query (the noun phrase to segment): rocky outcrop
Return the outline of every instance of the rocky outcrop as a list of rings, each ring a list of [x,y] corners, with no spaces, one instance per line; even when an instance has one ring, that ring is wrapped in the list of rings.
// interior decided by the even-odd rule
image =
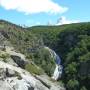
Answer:
[[[59,84],[55,82],[50,80],[51,78],[46,75],[42,76],[38,76],[30,74],[30,73],[23,69],[21,68],[24,68],[25,64],[29,63],[26,59],[24,55],[20,53],[15,52],[12,47],[12,50],[10,47],[6,47],[6,51],[4,52],[3,50],[3,54],[7,54],[5,53],[9,54],[10,57],[5,59],[8,59],[6,60],[7,62],[2,61],[4,60],[0,60],[0,90],[65,90],[65,88]]]
[[[43,75],[39,75],[41,76],[36,76],[37,79],[44,83],[44,85],[48,87],[49,89],[50,90],[65,90],[65,87],[64,89],[63,84],[61,87],[60,83],[59,83],[55,81],[51,81],[53,80],[48,77],[49,76]]]
[[[7,62],[10,64],[10,63],[15,65],[16,66],[20,66],[18,67],[24,68],[27,63],[29,63],[29,61],[24,57],[26,56],[20,53],[15,51],[13,47],[10,48],[9,46],[6,46],[6,52],[10,55],[11,59]]]
[[[5,63],[1,61],[0,62],[0,90],[66,90],[58,84],[51,81],[50,80],[49,76],[48,78],[45,78],[45,75],[44,77],[40,76],[34,76],[32,75],[28,72],[23,69],[19,68],[20,67],[13,66],[9,64]]]
[[[0,79],[1,77],[0,82],[0,87],[1,85],[0,90],[48,90],[48,88],[43,85],[39,80],[35,79],[35,77],[30,74],[26,71],[18,67],[13,66],[6,63],[0,61]],[[13,77],[10,77],[11,76]]]
[[[24,68],[27,63],[27,61],[26,60],[21,58],[20,56],[12,55],[11,56],[11,57],[14,61],[19,67]]]

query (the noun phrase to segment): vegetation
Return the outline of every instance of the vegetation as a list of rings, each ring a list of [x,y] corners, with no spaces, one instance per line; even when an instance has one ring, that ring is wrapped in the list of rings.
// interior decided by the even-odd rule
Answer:
[[[27,64],[25,67],[26,70],[33,74],[35,74],[39,75],[44,74],[44,73],[42,69],[38,67],[33,64]]]
[[[0,21],[0,33],[4,36],[3,40],[1,40],[2,42],[6,40],[10,41],[10,42],[16,49],[17,50],[25,54],[28,59],[34,61],[34,63],[44,70],[49,76],[50,76],[53,71],[53,67],[55,67],[55,63],[53,59],[50,55],[50,52],[49,52],[42,47],[47,46],[54,50],[61,57],[63,66],[64,68],[63,75],[61,79],[64,83],[67,89],[68,90],[89,90],[90,80],[90,24],[89,22],[85,23],[80,23],[67,25],[57,26],[39,26],[27,28],[23,28],[10,23],[4,21]],[[26,69],[31,72],[38,74],[40,74],[37,68],[31,64],[26,66]],[[52,67],[52,71],[51,69]],[[35,71],[32,71],[33,70]]]
[[[56,51],[62,59],[62,63],[64,67],[64,71],[62,79],[62,82],[63,80],[67,89],[68,90],[76,90],[85,89],[89,90],[90,81],[89,83],[90,77],[89,79],[90,72],[89,67],[90,69],[90,23],[86,22],[88,23],[80,23],[67,25],[57,26],[41,26],[29,28],[27,29],[30,29],[32,33],[33,33],[39,36],[40,37],[42,37],[45,45],[48,46]],[[87,85],[86,83],[87,81]],[[70,86],[71,85],[73,86]]]
[[[7,59],[10,58],[9,54],[5,53],[1,54],[0,53],[0,57],[4,62],[8,62]]]
[[[72,90],[79,90],[79,82],[78,81],[74,79],[75,80],[69,80],[67,84],[67,89]]]
[[[50,51],[46,50],[48,49],[42,48],[36,52],[33,56],[34,56],[34,60],[33,60],[35,63],[36,64],[42,68],[45,72],[46,73],[50,76],[53,74],[55,67],[55,61],[53,57],[51,57]]]

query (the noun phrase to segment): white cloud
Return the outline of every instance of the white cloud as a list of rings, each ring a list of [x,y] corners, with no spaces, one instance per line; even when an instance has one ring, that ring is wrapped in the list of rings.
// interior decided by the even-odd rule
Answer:
[[[57,21],[57,24],[55,25],[61,25],[66,24],[77,23],[81,21],[77,20],[69,20],[65,17],[64,16],[60,17]]]
[[[6,9],[9,10],[16,10],[21,12],[25,12],[27,14],[39,13],[43,12],[48,13],[63,13],[67,11],[69,9],[67,7],[63,7],[58,4],[54,2],[52,1],[54,0],[0,0],[0,5]]]

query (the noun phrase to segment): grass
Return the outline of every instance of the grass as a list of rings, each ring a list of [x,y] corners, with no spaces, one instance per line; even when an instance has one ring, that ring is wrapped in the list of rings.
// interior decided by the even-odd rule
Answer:
[[[33,64],[27,64],[25,67],[25,69],[31,73],[31,74],[35,74],[38,75],[44,74],[44,71],[40,68],[36,66]]]

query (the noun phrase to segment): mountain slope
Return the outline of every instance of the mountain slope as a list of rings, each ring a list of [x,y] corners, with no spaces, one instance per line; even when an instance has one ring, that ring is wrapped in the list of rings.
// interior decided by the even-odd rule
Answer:
[[[8,41],[9,42],[9,44],[11,44],[11,46],[13,46],[16,49],[16,51],[20,52],[26,55],[26,58],[32,61],[35,61],[36,62],[37,61],[37,62],[40,62],[40,60],[42,60],[43,59],[45,63],[44,66],[45,67],[46,64],[46,61],[44,60],[46,58],[47,59],[47,61],[49,60],[50,62],[52,62],[52,64],[51,63],[48,65],[48,67],[47,67],[49,71],[46,71],[48,73],[50,72],[50,68],[52,64],[55,65],[55,63],[53,64],[53,62],[52,62],[51,57],[48,56],[50,55],[50,52],[46,51],[45,49],[42,48],[45,46],[43,44],[42,38],[37,37],[36,35],[33,34],[24,28],[22,28],[22,27],[9,23],[5,21],[2,21],[0,22],[0,33],[1,33],[1,35],[4,37],[5,40],[3,40],[3,45],[7,45],[8,46],[7,43],[5,41]],[[42,64],[40,63],[37,65],[42,66]],[[44,53],[47,52],[47,55]],[[29,69],[29,66],[26,67]],[[53,69],[52,72],[54,71],[54,67]],[[45,68],[45,70],[47,69]],[[42,52],[43,51],[43,53]],[[10,46],[10,45],[9,46]],[[47,56],[47,57],[46,57]],[[31,66],[32,67],[32,66]],[[36,71],[36,70],[35,70]],[[50,73],[51,74],[51,73]]]
[[[55,50],[59,55],[62,59],[62,61],[64,68],[64,74],[62,78],[62,79],[66,85],[67,89],[68,90],[83,90],[83,87],[85,90],[89,90],[90,80],[90,68],[89,70],[90,62],[90,53],[89,55],[90,51],[90,23],[88,22],[86,23],[79,23],[67,25],[57,26],[40,26],[28,28],[30,31],[43,39],[45,45]],[[87,84],[84,83],[88,82],[87,83]]]
[[[50,56],[50,52],[49,52],[42,48],[45,46],[47,46],[52,49],[61,57],[63,66],[63,73],[62,77],[60,81],[61,81],[64,83],[67,90],[89,90],[90,80],[90,22],[84,23],[80,23],[67,25],[57,26],[39,26],[27,28],[23,28],[12,24],[4,21],[2,22],[1,20],[0,25],[0,31],[1,35],[0,36],[4,37],[2,41],[8,41],[8,43],[16,49],[16,51],[23,53],[26,55],[26,58],[32,61],[37,65],[43,69],[49,76],[52,74],[50,65],[54,65],[55,65],[55,61],[54,64],[53,64],[52,59]],[[44,63],[44,66],[47,66],[47,68],[44,68],[43,65]],[[5,43],[8,44],[5,42],[3,44]]]
[[[38,75],[31,73],[32,71],[29,72],[24,69],[22,69],[23,65],[28,63],[29,64],[33,65],[32,62],[28,61],[23,54],[19,53],[18,53],[13,49],[15,48],[10,47],[6,47],[5,46],[6,50],[1,50],[0,48],[0,90],[56,90],[54,89],[59,90],[61,89],[66,90],[62,87],[64,86],[59,85],[58,82],[54,82],[50,80],[50,76],[49,78],[46,74],[43,74],[43,76]],[[36,66],[38,68],[37,71],[40,68]],[[13,59],[12,57],[13,55]]]

